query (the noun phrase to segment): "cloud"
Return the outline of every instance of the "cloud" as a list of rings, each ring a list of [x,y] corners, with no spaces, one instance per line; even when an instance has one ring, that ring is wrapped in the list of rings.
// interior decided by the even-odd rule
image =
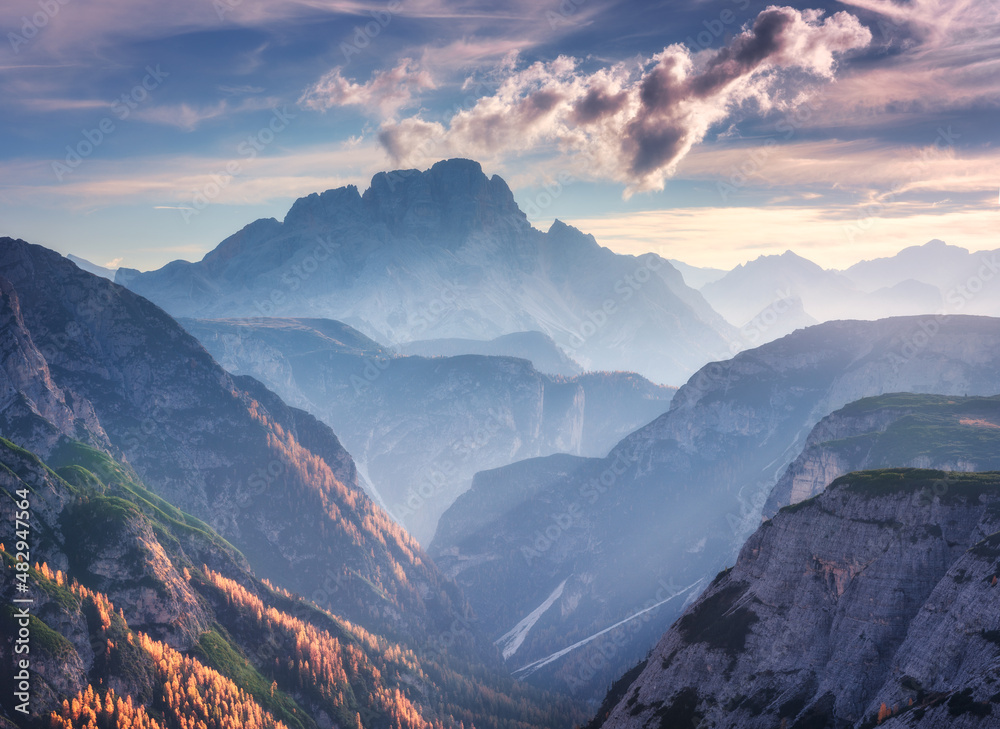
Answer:
[[[201,105],[194,105],[186,103],[174,104],[163,104],[151,107],[141,108],[134,112],[135,118],[150,123],[173,126],[186,131],[193,131],[204,121],[241,113],[256,111],[273,107],[279,102],[276,98],[245,98],[238,104],[231,104],[226,98],[213,104]]]
[[[194,193],[225,181],[212,204],[261,206],[273,200],[286,200],[347,184],[356,184],[364,188],[375,173],[386,169],[387,161],[383,151],[372,144],[346,148],[338,144],[321,144],[290,150],[276,150],[250,158],[237,149],[216,149],[217,156],[207,157],[194,154],[151,154],[123,159],[90,158],[61,183],[55,183],[49,162],[0,161],[0,180],[17,180],[16,184],[0,184],[0,201],[12,208],[39,205],[61,211],[87,209],[95,205],[108,206],[148,204],[157,209],[182,210],[191,208]],[[238,172],[231,176],[227,170],[233,162],[238,164]]]
[[[842,11],[824,19],[822,11],[770,6],[720,50],[694,55],[685,46],[674,44],[648,59],[613,65],[587,74],[577,59],[564,56],[509,72],[494,93],[455,113],[444,124],[425,120],[419,115],[383,124],[378,138],[395,162],[406,166],[424,164],[439,156],[456,155],[495,160],[499,157],[551,148],[572,157],[585,174],[626,184],[626,196],[638,191],[659,190],[694,145],[702,141],[711,126],[729,117],[739,105],[752,103],[763,109],[798,103],[788,78],[795,74],[829,80],[834,77],[837,56],[869,45],[872,34],[852,15]]]
[[[394,116],[398,111],[411,103],[414,90],[424,90],[437,88],[429,72],[422,69],[409,58],[402,58],[394,68],[375,73],[368,82],[359,84],[345,78],[340,67],[333,68],[302,94],[298,101],[299,105],[318,111],[325,111],[333,107],[358,106],[371,113],[376,113],[383,118]]]
[[[1000,3],[995,0],[916,0],[906,4],[881,0],[843,0],[845,4],[879,14],[873,25],[882,45],[897,48],[876,66],[859,70],[842,78],[824,93],[822,115],[829,125],[890,125],[922,113],[938,114],[942,112],[997,106],[1000,95]]]
[[[921,145],[890,145],[879,139],[798,141],[781,144],[701,147],[688,155],[677,175],[689,180],[708,180],[728,186],[755,191],[762,188],[800,191],[806,189],[850,191],[862,198],[890,194],[894,198],[920,194],[973,195],[983,198],[1000,184],[1000,150],[985,148],[961,149],[950,138],[949,127],[936,131]]]
[[[867,207],[860,205],[775,205],[747,207],[709,207],[679,208],[590,217],[569,217],[564,221],[594,236],[600,244],[620,253],[638,255],[650,251],[694,265],[730,268],[762,255],[778,254],[791,249],[825,267],[844,268],[860,260],[893,255],[905,247],[922,244],[935,237],[972,250],[995,250],[1000,244],[995,233],[998,214],[995,207],[963,210],[938,210],[915,203],[893,215],[868,216]],[[858,235],[856,228],[859,218],[866,219],[866,230]]]

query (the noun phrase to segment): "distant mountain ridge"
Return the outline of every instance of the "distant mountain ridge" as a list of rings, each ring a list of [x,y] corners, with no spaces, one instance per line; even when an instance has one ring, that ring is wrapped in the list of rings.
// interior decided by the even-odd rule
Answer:
[[[287,401],[310,412],[334,428],[353,457],[373,495],[420,543],[429,543],[441,514],[469,485],[475,472],[508,464],[513,460],[561,452],[602,457],[622,437],[666,411],[674,391],[631,373],[591,373],[566,378],[541,374],[525,359],[479,355],[440,357],[398,356],[341,323],[328,320],[260,318],[248,320],[182,320],[182,324],[231,372],[250,375],[264,382]]]
[[[1000,391],[1000,318],[956,317],[906,317],[877,321],[839,321],[816,325],[704,368],[679,389],[668,412],[622,440],[604,460],[580,462],[576,468],[531,491],[530,498],[499,503],[474,488],[444,515],[429,550],[439,567],[458,581],[495,640],[509,631],[563,585],[560,595],[536,622],[507,663],[517,668],[527,667],[667,599],[673,600],[541,667],[527,680],[582,690],[608,684],[641,659],[653,639],[678,616],[690,590],[725,566],[760,522],[763,505],[784,470],[801,451],[811,430],[825,415],[860,398],[890,392],[933,392],[952,395],[992,395]],[[497,471],[491,488],[517,494],[520,482],[532,481],[530,463]],[[462,525],[475,513],[478,531],[472,538]]]
[[[283,221],[259,219],[225,240],[199,262],[176,261],[149,273],[120,268],[115,280],[157,303],[175,317],[220,318],[265,316],[330,318],[345,322],[377,340],[394,346],[418,340],[458,338],[485,340],[516,332],[539,331],[550,337],[586,370],[633,370],[660,384],[678,384],[704,363],[740,347],[737,334],[666,260],[652,253],[641,257],[619,255],[599,246],[595,239],[557,220],[546,233],[531,227],[502,178],[486,176],[477,162],[448,159],[425,171],[405,170],[377,174],[363,195],[353,185],[304,197],[294,203]]]
[[[416,646],[427,643],[462,614],[463,597],[426,561],[417,544],[358,488],[355,464],[331,430],[308,413],[288,406],[255,379],[228,375],[190,335],[160,309],[126,289],[81,270],[55,252],[17,240],[0,239],[0,290],[3,294],[4,350],[0,376],[8,385],[0,405],[0,435],[48,460],[60,451],[67,438],[80,441],[128,464],[155,494],[205,522],[242,551],[258,574],[316,600],[351,620]],[[467,631],[455,644],[455,653],[490,654],[487,646],[475,647],[475,634]]]
[[[827,270],[789,250],[780,255],[763,256],[735,268],[720,279],[706,284],[700,290],[712,306],[728,320],[742,327],[756,313],[772,308],[780,314],[783,302],[789,299],[799,299],[805,312],[819,321],[838,319],[875,319],[895,316],[937,313],[941,308],[942,294],[935,286],[907,279],[883,285],[870,292],[863,291],[844,273]]]

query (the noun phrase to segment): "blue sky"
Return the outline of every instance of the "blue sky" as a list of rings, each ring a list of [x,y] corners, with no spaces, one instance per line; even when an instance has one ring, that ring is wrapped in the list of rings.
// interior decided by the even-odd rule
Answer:
[[[100,262],[149,269],[176,258],[196,259],[254,218],[283,216],[296,197],[349,183],[365,188],[372,173],[398,167],[426,168],[441,157],[472,157],[507,180],[531,219],[544,228],[557,217],[596,235],[601,243],[624,252],[652,251],[696,264],[728,268],[759,255],[792,250],[834,268],[937,238],[973,249],[997,248],[1000,177],[1000,5],[994,0],[863,0],[771,6],[749,0],[669,2],[390,0],[376,3],[324,0],[176,0],[168,4],[145,0],[8,0],[0,11],[0,91],[4,100],[0,149],[0,232]]]

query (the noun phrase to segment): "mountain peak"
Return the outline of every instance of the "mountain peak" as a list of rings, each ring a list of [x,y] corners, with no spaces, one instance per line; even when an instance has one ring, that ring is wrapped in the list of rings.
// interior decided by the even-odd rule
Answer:
[[[284,224],[294,227],[305,224],[329,223],[339,219],[346,211],[360,212],[361,196],[358,189],[355,185],[347,185],[342,187],[327,190],[322,193],[314,193],[296,200],[285,216]]]
[[[516,227],[527,227],[527,218],[518,207],[506,182],[498,176],[487,177],[479,163],[469,159],[451,159],[438,162],[426,170],[398,170],[376,174],[362,197],[368,214],[377,221],[383,223],[393,232],[432,234],[437,239],[451,239],[458,243],[474,230],[512,224]]]

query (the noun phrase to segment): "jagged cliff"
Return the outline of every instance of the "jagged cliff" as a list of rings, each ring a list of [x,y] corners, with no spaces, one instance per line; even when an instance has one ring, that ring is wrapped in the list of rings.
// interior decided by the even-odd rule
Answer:
[[[815,496],[838,477],[848,472],[893,466],[969,472],[1000,470],[1000,397],[980,397],[974,398],[897,393],[854,402],[824,418],[813,429],[802,452],[788,467],[771,492],[762,512],[769,518],[780,508]]]
[[[780,511],[746,542],[734,567],[722,573],[661,639],[645,666],[607,718],[598,716],[595,725],[616,729],[627,727],[715,726],[736,729],[784,727],[834,728],[887,726],[912,727],[996,727],[1000,698],[996,685],[1000,615],[997,610],[1000,543],[1000,473],[971,474],[895,469],[845,475],[817,497]]]

